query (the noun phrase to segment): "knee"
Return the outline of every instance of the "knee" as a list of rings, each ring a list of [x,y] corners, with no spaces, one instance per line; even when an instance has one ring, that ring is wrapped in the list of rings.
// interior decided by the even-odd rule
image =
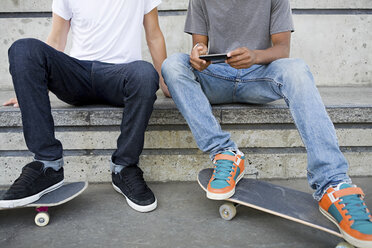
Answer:
[[[19,59],[23,60],[26,59],[35,58],[41,54],[45,45],[46,44],[41,41],[36,39],[31,38],[27,38],[25,39],[21,39],[14,42],[11,46],[8,51],[9,60],[12,61],[15,59]]]
[[[171,84],[176,81],[175,79],[179,78],[180,75],[184,73],[188,70],[192,69],[192,68],[189,61],[190,59],[189,55],[181,53],[178,53],[174,54],[169,57],[163,62],[161,72],[166,84],[169,86]]]
[[[279,76],[282,83],[288,86],[289,85],[298,88],[308,87],[312,87],[315,85],[314,81],[313,76],[307,64],[301,59],[282,59],[273,62],[274,64],[274,70]]]
[[[127,87],[130,91],[135,92],[140,96],[145,97],[151,97],[155,95],[159,87],[159,75],[151,63],[144,61],[136,61],[131,64],[132,69],[127,83],[129,84]]]
[[[282,71],[283,74],[302,74],[305,72],[309,71],[309,69],[306,63],[301,59],[295,59],[289,58],[291,59],[282,59],[272,62],[273,65],[275,70],[279,70]]]

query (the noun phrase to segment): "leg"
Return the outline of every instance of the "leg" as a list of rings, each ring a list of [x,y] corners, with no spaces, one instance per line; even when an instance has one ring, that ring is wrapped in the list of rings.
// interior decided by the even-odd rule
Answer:
[[[12,74],[14,86],[20,106],[22,117],[25,140],[28,147],[35,155],[35,161],[24,166],[20,176],[1,198],[0,203],[0,207],[15,207],[28,204],[37,200],[43,195],[62,186],[64,177],[63,169],[62,150],[62,144],[54,137],[54,127],[49,98],[48,93],[48,88],[62,99],[70,103],[78,103],[75,99],[84,99],[89,87],[83,87],[89,85],[86,80],[89,74],[88,70],[84,70],[84,65],[64,54],[59,52],[42,42],[34,39],[23,39],[14,43],[9,50],[10,73]]]
[[[167,59],[163,64],[162,73],[172,96],[178,108],[186,120],[193,134],[200,149],[205,152],[210,152],[210,156],[214,161],[215,166],[213,175],[208,185],[207,197],[211,199],[227,199],[235,193],[235,187],[238,182],[244,175],[244,155],[238,151],[236,144],[230,138],[230,134],[221,130],[220,126],[213,114],[210,103],[224,103],[233,101],[234,83],[237,70],[230,67],[225,64],[210,65],[207,69],[202,72],[195,71],[191,66],[189,62],[189,56],[185,54],[175,54]]]
[[[272,98],[284,98],[289,107],[294,120],[308,153],[308,177],[311,187],[316,190],[314,196],[319,202],[319,210],[330,220],[339,227],[345,240],[358,247],[372,247],[372,216],[363,199],[364,194],[361,189],[350,185],[351,181],[347,174],[348,166],[347,162],[339,148],[333,124],[329,118],[320,97],[309,69],[303,61],[291,59],[283,59],[258,68],[247,75],[249,90],[240,90],[240,97],[246,96],[244,100],[250,102],[263,102]],[[253,90],[255,96],[250,95]]]
[[[316,87],[311,73],[308,67],[302,60],[285,59],[273,62],[267,68],[267,75],[272,78],[277,83],[275,89],[278,94],[282,95],[288,105],[296,125],[307,150],[308,158],[308,180],[312,188],[316,190],[314,197],[319,200],[326,188],[330,185],[335,185],[341,182],[350,182],[350,178],[347,176],[348,164],[339,147],[334,127],[327,113],[318,91]],[[283,73],[278,73],[279,69]]]
[[[350,182],[350,178],[347,175],[348,166],[347,162],[339,148],[337,139],[334,127],[327,113],[308,67],[302,60],[294,59],[282,59],[273,62],[266,66],[261,66],[243,76],[242,85],[237,93],[237,98],[241,101],[262,103],[281,98],[284,98],[290,110],[301,137],[307,150],[308,160],[308,177],[311,187],[316,190],[314,196],[318,201],[327,187],[331,184],[333,185],[343,181]],[[253,93],[255,96],[248,95]]]
[[[144,142],[144,134],[153,109],[153,105],[156,99],[156,92],[158,88],[159,79],[158,74],[154,68],[150,63],[142,61],[136,61],[131,63],[114,65],[101,63],[95,63],[93,66],[93,84],[97,97],[102,101],[117,106],[124,106],[121,127],[121,133],[117,141],[117,148],[112,157],[111,166],[113,186],[116,191],[124,195],[129,205],[134,209],[140,212],[148,212],[154,210],[157,206],[157,201],[153,193],[144,180],[142,171],[138,166],[139,157],[142,151]]]
[[[12,74],[13,82],[17,97],[19,102],[22,115],[23,127],[26,144],[31,152],[35,154],[35,159],[43,161],[55,161],[62,158],[62,144],[55,138],[54,131],[54,125],[48,93],[48,89],[54,93],[62,100],[71,104],[77,104],[86,99],[85,94],[89,94],[89,66],[78,61],[56,50],[42,42],[34,39],[23,39],[15,42],[9,50],[10,73]],[[62,166],[61,160],[57,166]]]
[[[221,130],[220,126],[213,114],[209,99],[213,103],[232,102],[233,85],[230,80],[220,77],[213,73],[218,73],[218,70],[207,70],[203,73],[199,73],[192,68],[189,62],[189,56],[185,54],[174,54],[167,59],[163,64],[162,69],[162,73],[171,95],[179,110],[187,122],[193,134],[199,148],[204,152],[210,152],[212,159],[217,153],[229,149],[237,150],[237,146],[230,138],[230,134]]]
[[[119,64],[115,65],[102,63],[94,63],[93,68],[93,77],[92,82],[95,93],[101,101],[111,105],[123,107],[123,116],[121,126],[121,133],[117,141],[117,149],[112,156],[112,162],[117,165],[121,165],[116,169],[116,173],[121,170],[122,166],[137,165],[143,148],[144,140],[144,134],[148,124],[149,119],[153,110],[153,105],[156,99],[156,92],[158,88],[159,77],[156,71],[150,63],[142,61],[137,61],[127,64]]]

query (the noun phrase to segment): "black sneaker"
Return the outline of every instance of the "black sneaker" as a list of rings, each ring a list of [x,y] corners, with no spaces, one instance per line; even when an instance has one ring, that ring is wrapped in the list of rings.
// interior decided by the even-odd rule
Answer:
[[[58,172],[51,168],[44,169],[44,163],[37,161],[35,161],[30,163],[23,167],[21,175],[17,178],[13,184],[0,198],[0,208],[11,208],[23,206],[29,204],[38,200],[41,196],[58,188],[63,185],[64,178],[63,167]]]
[[[126,166],[118,173],[112,173],[112,183],[115,190],[120,193],[124,195],[130,207],[140,212],[148,212],[154,210],[157,206],[157,201],[153,193],[144,180],[143,175],[143,171],[137,166]]]

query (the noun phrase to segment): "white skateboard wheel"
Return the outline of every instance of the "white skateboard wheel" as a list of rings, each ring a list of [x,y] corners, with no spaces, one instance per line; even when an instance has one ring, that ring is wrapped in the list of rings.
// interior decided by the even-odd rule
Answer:
[[[35,223],[36,225],[41,227],[46,226],[49,222],[50,218],[48,213],[46,212],[38,212],[40,213],[36,214],[35,219]]]
[[[226,220],[230,220],[234,218],[236,214],[236,207],[231,203],[226,203],[222,205],[221,205],[219,209],[219,212],[222,219]]]
[[[342,242],[340,243],[335,247],[338,248],[356,248],[354,246],[346,242]]]

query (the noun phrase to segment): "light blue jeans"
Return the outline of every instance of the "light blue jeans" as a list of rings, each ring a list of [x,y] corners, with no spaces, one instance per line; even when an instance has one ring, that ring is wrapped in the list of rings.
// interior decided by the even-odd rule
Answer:
[[[231,149],[236,150],[237,146],[231,139],[229,133],[222,130],[218,122],[212,113],[211,104],[236,103],[242,103],[265,104],[280,99],[285,99],[306,149],[308,162],[307,175],[310,186],[315,190],[314,198],[319,201],[327,188],[342,182],[352,183],[347,174],[348,164],[339,147],[334,127],[326,111],[308,66],[301,59],[283,59],[277,60],[267,65],[254,65],[247,69],[236,69],[224,63],[211,65],[202,72],[196,70],[189,64],[189,54],[174,54],[163,63],[162,70],[163,76],[175,103],[190,127],[199,148],[205,152],[209,152],[211,157],[225,150]]]

